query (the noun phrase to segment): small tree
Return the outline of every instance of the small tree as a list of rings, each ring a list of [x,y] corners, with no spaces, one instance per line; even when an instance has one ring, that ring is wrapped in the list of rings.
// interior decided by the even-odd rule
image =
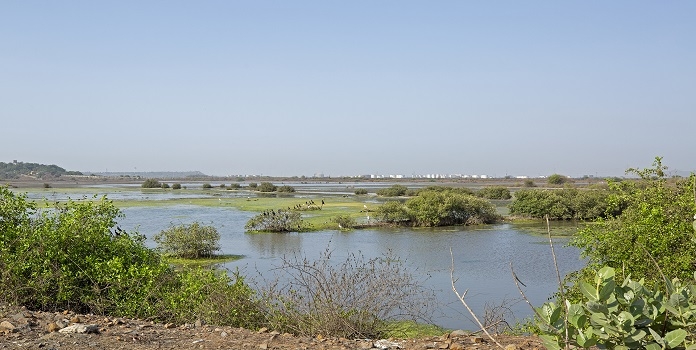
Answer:
[[[298,232],[304,230],[304,224],[300,213],[296,211],[278,209],[280,210],[267,210],[253,217],[246,223],[245,228],[250,231],[269,232]]]
[[[154,179],[146,179],[141,185],[142,188],[161,188],[162,185],[158,180]]]
[[[359,188],[360,189],[356,189],[354,192],[355,195],[365,195],[369,192],[365,189]]]
[[[212,187],[213,186],[209,183],[204,183],[202,186],[203,189],[211,189]]]
[[[173,189],[177,190],[182,188],[182,187],[180,183],[175,183],[172,185],[172,189]]]
[[[284,186],[280,186],[277,188],[277,192],[289,193],[293,193],[295,192],[295,188],[291,186],[287,185],[282,185]]]
[[[269,182],[262,182],[258,187],[258,191],[263,192],[274,192],[277,190],[277,186],[276,186]]]
[[[566,176],[558,174],[551,174],[547,179],[547,183],[553,185],[562,185],[568,182],[570,180]]]
[[[490,186],[484,188],[477,193],[477,196],[488,199],[495,199],[506,200],[512,198],[510,191],[506,187],[500,186]]]
[[[158,249],[162,251],[165,255],[192,259],[213,256],[214,252],[220,249],[219,245],[220,235],[216,229],[212,226],[204,226],[197,222],[187,225],[174,226],[155,235],[153,239],[158,245]]]
[[[390,187],[381,189],[376,192],[379,196],[391,197],[404,196],[408,190],[408,188],[402,185],[397,184]]]
[[[248,187],[251,189],[255,189],[254,190],[258,187],[258,184],[254,182],[250,183],[249,183]]]
[[[162,184],[161,182],[161,188],[166,189],[170,188],[170,185],[167,183],[163,182]]]

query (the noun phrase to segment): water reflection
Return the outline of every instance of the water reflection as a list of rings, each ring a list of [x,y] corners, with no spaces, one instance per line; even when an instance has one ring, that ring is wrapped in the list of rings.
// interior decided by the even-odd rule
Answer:
[[[128,229],[138,227],[148,238],[171,225],[196,221],[215,226],[221,234],[222,253],[245,255],[244,259],[224,264],[230,270],[240,269],[254,275],[258,272],[267,277],[273,269],[280,265],[282,257],[296,255],[317,259],[321,252],[328,248],[339,262],[352,253],[363,255],[367,258],[380,257],[390,252],[404,262],[408,268],[436,292],[439,303],[435,321],[446,328],[474,328],[451,289],[450,274],[451,260],[450,247],[454,258],[454,273],[459,291],[469,289],[468,301],[477,313],[482,313],[485,303],[520,298],[511,276],[510,263],[514,265],[517,276],[528,286],[524,289],[533,304],[540,305],[556,290],[556,276],[547,238],[522,232],[510,224],[487,226],[480,228],[462,227],[438,229],[413,229],[359,230],[344,232],[330,230],[298,234],[247,234],[244,230],[245,222],[254,215],[231,208],[217,208],[179,205],[180,206],[125,208],[126,219],[121,220],[121,228]],[[563,246],[569,238],[556,238],[555,243],[559,266],[562,274],[579,269],[583,264],[576,249]],[[511,309],[519,319],[533,314],[527,304],[517,303]]]

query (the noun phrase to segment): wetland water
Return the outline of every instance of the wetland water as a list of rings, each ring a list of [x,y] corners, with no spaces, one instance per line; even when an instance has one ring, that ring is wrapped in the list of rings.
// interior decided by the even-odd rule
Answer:
[[[481,228],[453,227],[434,229],[421,229],[357,230],[346,232],[329,230],[305,233],[273,234],[247,234],[244,230],[245,222],[255,214],[227,207],[222,208],[183,205],[174,206],[134,207],[122,209],[126,217],[119,220],[120,226],[125,230],[137,229],[149,238],[172,224],[190,223],[196,221],[215,226],[221,234],[221,253],[245,255],[243,259],[224,264],[225,268],[233,270],[239,268],[254,280],[259,280],[259,272],[267,278],[273,268],[279,266],[284,255],[300,254],[312,259],[318,258],[320,253],[328,248],[336,258],[344,258],[351,253],[360,253],[369,258],[382,256],[390,251],[395,256],[405,261],[407,266],[436,291],[438,305],[434,318],[434,323],[447,328],[475,329],[472,320],[451,290],[450,275],[450,247],[454,253],[455,275],[458,291],[468,290],[467,301],[481,319],[486,302],[494,306],[502,301],[521,298],[511,277],[509,263],[513,264],[518,277],[527,286],[524,291],[535,306],[539,306],[556,291],[557,285],[548,240],[545,236],[532,235],[512,224],[493,225]],[[577,249],[564,246],[568,238],[556,238],[554,242],[561,274],[580,269],[583,265]],[[526,304],[520,301],[511,307],[517,320],[529,316],[533,313]]]

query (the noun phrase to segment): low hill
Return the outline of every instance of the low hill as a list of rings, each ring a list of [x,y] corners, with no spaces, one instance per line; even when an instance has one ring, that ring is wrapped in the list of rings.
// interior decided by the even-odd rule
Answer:
[[[63,168],[56,165],[49,165],[34,163],[27,163],[14,161],[10,163],[0,162],[0,179],[17,179],[23,176],[26,176],[36,178],[52,178],[59,177],[63,175],[82,175],[82,173],[78,171],[68,171]]]

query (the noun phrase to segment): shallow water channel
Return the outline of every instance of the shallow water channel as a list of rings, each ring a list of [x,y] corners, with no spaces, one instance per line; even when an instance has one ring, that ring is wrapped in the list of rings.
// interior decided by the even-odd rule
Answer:
[[[511,224],[487,226],[483,228],[455,227],[432,229],[357,230],[346,232],[328,230],[308,233],[270,234],[246,234],[243,225],[255,214],[234,209],[179,205],[156,207],[134,207],[122,209],[126,217],[119,220],[120,226],[127,230],[137,229],[149,238],[173,224],[189,223],[196,221],[215,226],[221,234],[221,253],[244,255],[243,259],[225,264],[225,268],[232,270],[239,268],[253,280],[260,280],[259,273],[266,277],[274,267],[279,266],[284,255],[300,254],[314,260],[327,248],[333,251],[333,256],[343,258],[352,253],[362,253],[366,258],[379,257],[389,252],[403,261],[429,287],[434,289],[438,300],[438,305],[433,320],[437,325],[454,329],[475,329],[471,318],[452,292],[450,280],[450,247],[453,252],[457,287],[460,292],[468,289],[467,301],[480,318],[486,304],[495,305],[505,301],[519,300],[510,308],[516,318],[521,319],[532,314],[530,308],[522,301],[511,276],[509,264],[513,264],[518,277],[525,284],[524,291],[534,305],[539,306],[558,289],[548,239],[544,236],[532,235]],[[580,269],[583,265],[577,249],[565,246],[568,238],[555,238],[554,243],[561,274]]]

